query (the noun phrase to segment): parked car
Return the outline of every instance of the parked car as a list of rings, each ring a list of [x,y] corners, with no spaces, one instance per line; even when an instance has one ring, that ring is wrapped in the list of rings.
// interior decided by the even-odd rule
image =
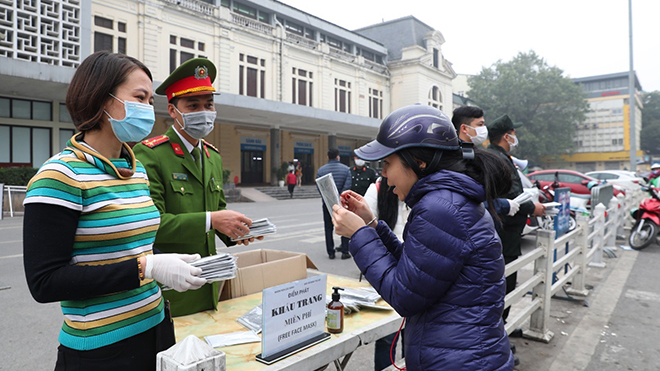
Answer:
[[[587,172],[585,175],[593,177],[602,181],[605,181],[609,184],[618,185],[626,188],[633,191],[639,189],[645,183],[643,179],[632,175],[633,173],[621,170],[603,170],[601,171],[597,171]]]
[[[537,171],[527,175],[528,178],[533,181],[538,181],[543,186],[552,184],[555,180],[555,175],[561,187],[567,187],[571,189],[571,194],[576,196],[580,195],[584,195],[585,198],[590,198],[591,194],[590,188],[594,185],[603,183],[604,182],[592,177],[575,171],[569,170],[555,169],[557,170],[545,170]],[[625,194],[625,188],[614,184],[614,196],[621,194]]]

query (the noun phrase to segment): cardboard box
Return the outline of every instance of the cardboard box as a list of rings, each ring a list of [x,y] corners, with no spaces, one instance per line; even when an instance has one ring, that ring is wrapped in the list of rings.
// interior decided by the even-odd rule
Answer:
[[[293,252],[261,249],[232,254],[238,258],[237,265],[238,269],[236,278],[225,282],[220,295],[220,301],[243,296],[259,292],[266,288],[302,279],[307,278],[307,268],[318,269],[306,254]]]

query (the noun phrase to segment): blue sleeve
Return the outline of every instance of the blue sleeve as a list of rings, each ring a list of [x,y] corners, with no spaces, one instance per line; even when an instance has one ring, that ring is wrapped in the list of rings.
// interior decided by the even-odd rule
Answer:
[[[493,207],[495,208],[496,214],[501,215],[506,215],[509,213],[510,209],[510,205],[507,199],[505,198],[498,198],[493,200]],[[484,202],[484,206],[487,208],[488,206],[486,202]]]
[[[342,190],[338,191],[341,193],[344,191],[349,190],[351,187],[351,183],[352,179],[350,167],[349,169],[347,166],[346,170],[347,174],[343,185]]]
[[[401,315],[407,317],[423,312],[438,301],[456,281],[470,252],[473,248],[466,226],[460,224],[463,219],[456,209],[441,201],[441,205],[417,214],[409,223],[407,235],[402,247],[395,250],[401,254],[399,258],[390,252],[379,235],[371,228],[361,228],[351,237],[350,248],[355,262],[367,279],[382,297],[389,304]],[[446,223],[454,219],[456,223]]]

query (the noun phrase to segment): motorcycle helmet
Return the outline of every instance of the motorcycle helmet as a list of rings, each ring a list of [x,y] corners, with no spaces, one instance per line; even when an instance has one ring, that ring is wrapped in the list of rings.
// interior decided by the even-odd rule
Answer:
[[[651,170],[660,169],[660,163],[654,163],[653,165],[652,163]]]
[[[380,160],[404,148],[417,147],[423,147],[447,150],[457,150],[461,149],[455,129],[449,118],[441,111],[433,107],[417,104],[400,108],[389,114],[383,121],[379,129],[376,139],[353,151],[357,156],[368,161]]]
[[[443,151],[458,151],[462,148],[452,122],[442,111],[429,106],[417,104],[400,108],[389,114],[382,122],[375,140],[355,150],[356,155],[364,160],[373,161],[382,159],[398,151],[404,159],[420,178],[425,175],[407,151],[399,152],[408,148],[419,147],[437,149],[432,161],[428,165],[428,169],[434,168],[440,160]],[[464,145],[464,158],[474,158],[474,153],[470,142],[468,145]]]

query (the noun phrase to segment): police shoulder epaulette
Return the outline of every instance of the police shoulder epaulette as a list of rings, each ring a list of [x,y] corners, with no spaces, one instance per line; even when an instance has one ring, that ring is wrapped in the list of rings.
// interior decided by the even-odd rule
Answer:
[[[207,146],[216,152],[219,153],[219,150],[214,146],[208,142],[204,140],[202,140],[205,146]]]
[[[165,135],[161,135],[156,137],[144,140],[141,143],[150,148],[153,148],[161,144],[165,143],[169,141],[169,137]]]

